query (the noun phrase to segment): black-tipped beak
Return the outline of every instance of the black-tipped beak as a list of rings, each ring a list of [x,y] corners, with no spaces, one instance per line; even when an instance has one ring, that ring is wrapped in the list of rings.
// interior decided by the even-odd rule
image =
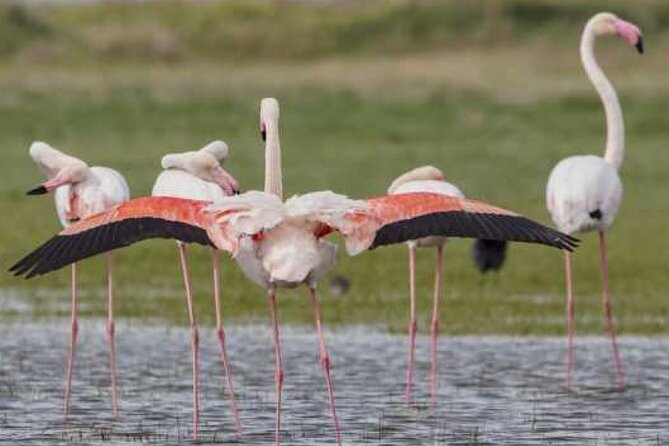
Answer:
[[[635,46],[639,54],[644,54],[644,47],[643,40],[642,36],[639,36],[639,38]]]
[[[264,128],[260,130],[262,141],[265,142],[266,140],[266,131]]]
[[[42,195],[47,193],[48,192],[47,188],[43,185],[39,185],[39,186],[33,189],[29,190],[26,194],[27,195]]]

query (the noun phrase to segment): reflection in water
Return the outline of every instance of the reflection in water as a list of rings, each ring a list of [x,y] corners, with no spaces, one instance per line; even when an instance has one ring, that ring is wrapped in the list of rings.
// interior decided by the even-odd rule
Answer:
[[[574,444],[667,444],[669,440],[669,339],[622,338],[622,351],[627,364],[628,390],[616,392],[608,342],[605,338],[577,339],[575,393],[566,393],[561,389],[563,344],[562,340],[523,338],[443,338],[440,354],[439,406],[435,409],[422,405],[407,409],[403,404],[405,338],[366,328],[346,328],[327,333],[333,362],[337,402],[346,444],[414,445],[419,444]],[[83,322],[73,385],[73,414],[66,423],[62,417],[63,382],[69,332],[67,320],[44,324],[10,322],[0,326],[0,440],[13,444],[138,442],[173,443],[191,441],[191,375],[189,333],[186,328],[141,326],[122,322],[117,328],[121,416],[113,420],[103,320]],[[322,374],[319,370],[317,340],[311,328],[285,328],[282,334],[285,351],[284,445],[331,443],[333,438]],[[273,349],[270,331],[265,327],[237,326],[228,328],[227,338],[245,434],[243,444],[271,444],[273,437],[274,400]],[[222,376],[213,328],[202,329],[202,417],[201,436],[204,443],[235,443],[235,431]],[[419,337],[415,397],[420,403],[429,401],[429,366],[427,338]]]

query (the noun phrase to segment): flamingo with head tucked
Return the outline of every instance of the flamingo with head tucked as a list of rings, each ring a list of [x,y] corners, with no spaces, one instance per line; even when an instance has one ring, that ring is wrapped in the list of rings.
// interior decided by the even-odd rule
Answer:
[[[198,151],[169,154],[163,157],[161,164],[164,169],[157,178],[152,191],[152,196],[161,197],[174,197],[215,202],[239,192],[239,185],[236,179],[223,169],[222,165],[228,155],[229,148],[223,141],[213,141]],[[194,435],[197,439],[199,420],[199,336],[193,303],[192,290],[188,269],[185,243],[177,241],[182,272],[186,293],[188,313],[191,327],[193,374],[193,399]],[[225,336],[223,328],[220,301],[220,251],[212,245],[211,249],[212,257],[214,293],[214,301],[216,316],[216,331],[221,359],[228,386],[228,391],[233,411],[233,415],[238,434],[242,433],[225,345]]]
[[[316,293],[317,282],[335,263],[335,245],[323,240],[329,233],[338,232],[344,237],[347,251],[352,255],[381,246],[434,236],[489,238],[537,243],[569,250],[576,246],[576,239],[506,210],[480,202],[438,194],[421,192],[393,195],[358,201],[326,190],[293,197],[284,202],[276,193],[252,191],[212,202],[162,197],[140,198],[79,222],[48,241],[11,267],[15,274],[31,277],[47,273],[76,261],[150,238],[173,238],[185,243],[194,242],[224,250],[233,255],[246,275],[267,290],[272,315],[275,341],[275,377],[277,389],[277,418],[275,426],[276,445],[280,443],[280,394],[283,376],[275,298],[276,288],[307,285],[314,312],[319,342],[320,364],[324,372],[337,443],[341,445],[341,435],[335,407],[334,391],[330,371],[330,361],[322,329],[320,306]],[[281,177],[280,152],[278,141],[278,104],[270,99],[264,103],[268,111],[261,123],[266,135],[266,184],[270,188],[279,186]]]
[[[436,378],[437,364],[437,342],[439,323],[439,303],[442,287],[442,273],[443,247],[446,241],[446,237],[440,236],[431,236],[406,242],[409,251],[410,293],[409,347],[407,358],[407,366],[405,396],[406,403],[410,405],[417,325],[416,318],[416,247],[431,247],[436,248],[435,281],[433,299],[433,310],[430,330],[431,336],[431,395],[432,403],[436,404],[436,394],[437,382]],[[388,189],[388,194],[392,195],[421,192],[433,193],[463,199],[464,195],[456,186],[445,181],[443,173],[438,169],[432,166],[421,166],[403,174],[394,180]]]
[[[56,209],[61,224],[66,228],[80,220],[108,209],[113,206],[130,199],[129,187],[121,174],[112,168],[96,166],[90,167],[83,161],[60,151],[43,142],[36,141],[30,147],[30,156],[47,177],[47,181],[26,193],[30,195],[38,195],[54,192]],[[112,405],[114,414],[118,414],[118,395],[116,387],[116,360],[114,333],[115,331],[113,313],[113,283],[112,252],[107,254],[107,271],[108,317],[106,326],[109,348],[110,369],[112,392]],[[70,411],[72,380],[78,330],[77,305],[77,263],[73,261],[71,269],[71,335],[67,369],[65,397],[65,414],[68,415]]]
[[[583,32],[580,48],[581,59],[587,75],[593,84],[603,104],[606,117],[607,136],[604,157],[592,155],[573,156],[560,161],[551,172],[546,187],[546,201],[548,210],[560,231],[568,234],[597,231],[599,235],[602,300],[607,330],[612,342],[614,363],[619,387],[624,388],[623,370],[618,350],[609,289],[608,266],[605,233],[613,222],[621,201],[623,188],[618,172],[622,164],[625,144],[624,122],[621,107],[614,88],[596,61],[594,53],[595,39],[600,36],[619,35],[643,54],[642,34],[638,27],[610,13],[598,13],[588,21]],[[574,306],[572,282],[572,267],[571,252],[565,250],[565,270],[566,274],[568,347],[565,363],[566,371],[566,386],[570,388],[573,363],[573,320]]]

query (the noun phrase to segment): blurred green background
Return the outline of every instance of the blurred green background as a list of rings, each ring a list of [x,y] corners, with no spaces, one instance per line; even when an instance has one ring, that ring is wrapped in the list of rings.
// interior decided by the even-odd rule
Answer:
[[[88,5],[0,6],[0,147],[2,152],[0,204],[4,217],[0,231],[0,261],[6,267],[60,229],[51,197],[27,197],[23,194],[43,178],[26,153],[32,140],[40,139],[95,164],[111,166],[125,174],[134,196],[149,195],[163,153],[198,148],[213,139],[227,140],[233,151],[226,167],[239,178],[245,190],[262,187],[263,147],[258,134],[258,106],[263,95],[280,99],[285,189],[288,194],[329,188],[359,198],[383,193],[392,179],[412,167],[428,163],[437,166],[469,196],[495,203],[551,224],[544,206],[544,185],[551,168],[560,158],[577,153],[601,153],[604,145],[603,110],[579,63],[578,48],[581,29],[592,13],[607,9],[638,24],[644,31],[648,54],[641,57],[621,39],[602,39],[597,48],[600,61],[619,91],[626,119],[628,146],[623,173],[625,200],[609,238],[613,295],[621,333],[665,333],[669,311],[669,203],[665,179],[669,156],[666,120],[669,94],[669,3],[663,0],[610,1],[578,0],[490,0],[305,2],[232,0],[214,1],[101,2]],[[563,332],[563,274],[561,252],[537,246],[512,245],[505,269],[496,277],[481,278],[470,263],[470,240],[455,240],[447,245],[442,330],[447,333],[559,334]],[[407,250],[399,245],[350,258],[341,250],[336,273],[351,280],[351,291],[343,297],[331,296],[326,281],[321,286],[326,323],[370,323],[393,330],[405,330],[408,309]],[[187,319],[175,245],[168,241],[148,241],[119,252],[116,257],[117,316],[185,323]],[[0,312],[4,317],[69,315],[69,272],[65,270],[29,281],[0,274]],[[578,332],[602,332],[596,238],[586,234],[575,258]],[[223,262],[223,308],[227,322],[267,319],[264,291],[245,281],[232,261]],[[100,316],[105,312],[105,276],[102,258],[85,261],[81,269],[81,314]],[[210,261],[208,250],[194,246],[190,255],[200,321],[213,321]],[[434,252],[425,249],[418,254],[420,329],[425,329],[430,316]],[[311,312],[303,289],[281,292],[281,317],[286,322],[311,323]]]

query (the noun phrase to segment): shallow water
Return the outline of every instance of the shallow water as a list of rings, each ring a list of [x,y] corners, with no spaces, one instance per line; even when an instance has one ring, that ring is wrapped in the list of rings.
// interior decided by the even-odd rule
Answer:
[[[505,338],[442,338],[440,346],[439,407],[428,408],[429,338],[419,336],[415,397],[420,404],[409,409],[403,405],[406,337],[391,335],[369,328],[347,328],[327,332],[334,370],[337,404],[346,444],[495,444],[652,445],[669,443],[669,339],[623,338],[621,345],[627,368],[628,388],[621,393],[615,390],[608,340],[601,338],[577,338],[577,368],[575,392],[565,392],[561,387],[564,344],[561,339]],[[90,320],[82,323],[73,387],[73,415],[65,422],[62,413],[64,372],[69,332],[68,320],[41,324],[12,322],[0,325],[0,441],[13,444],[58,443],[98,444],[123,442],[184,443],[191,442],[191,375],[189,330],[181,328],[120,323],[116,326],[122,413],[116,421],[111,415],[107,354],[102,321]],[[284,444],[330,444],[333,438],[322,375],[317,362],[318,355],[316,335],[309,328],[284,328],[282,333],[286,374],[283,413]],[[244,444],[268,444],[272,442],[274,412],[273,349],[271,332],[263,326],[236,326],[228,329],[228,347],[245,431]],[[215,339],[210,328],[201,330],[201,441],[207,443],[235,443],[235,436]]]

